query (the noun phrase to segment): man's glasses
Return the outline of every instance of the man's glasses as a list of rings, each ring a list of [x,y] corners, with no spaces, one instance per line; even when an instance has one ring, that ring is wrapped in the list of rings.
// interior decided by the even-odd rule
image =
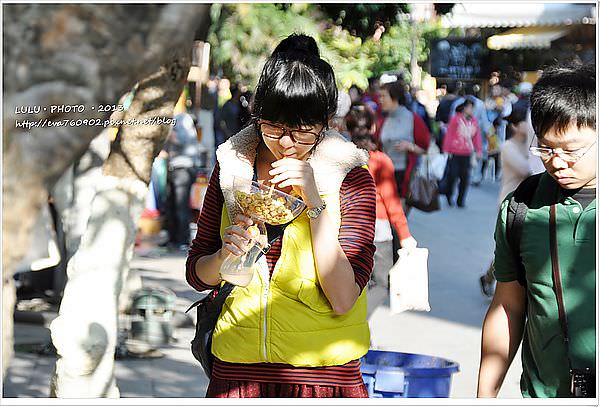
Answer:
[[[537,147],[531,146],[529,149],[533,155],[539,156],[542,160],[546,161],[550,160],[553,156],[557,156],[564,161],[571,164],[575,163],[589,151],[596,143],[596,141],[589,146],[573,151],[564,151],[559,148]]]
[[[265,137],[277,140],[282,138],[287,133],[295,143],[305,145],[312,145],[316,143],[321,134],[309,130],[291,129],[262,119],[258,119],[257,124],[260,131]]]

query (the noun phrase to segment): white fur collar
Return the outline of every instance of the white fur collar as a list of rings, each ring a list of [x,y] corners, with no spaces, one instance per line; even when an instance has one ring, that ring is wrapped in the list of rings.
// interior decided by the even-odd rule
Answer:
[[[367,151],[357,148],[352,142],[345,140],[336,130],[329,130],[324,133],[324,137],[319,144],[315,147],[307,161],[313,168],[316,184],[321,195],[338,193],[342,183],[347,174],[354,168],[365,165],[369,158]],[[216,153],[220,168],[220,185],[231,220],[240,212],[234,200],[233,187],[233,177],[237,176],[252,179],[254,174],[254,164],[260,139],[253,125],[249,125],[217,148]]]

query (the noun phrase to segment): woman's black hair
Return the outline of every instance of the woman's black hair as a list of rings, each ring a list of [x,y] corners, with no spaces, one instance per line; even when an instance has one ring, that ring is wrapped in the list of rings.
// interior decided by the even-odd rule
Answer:
[[[516,126],[517,125],[521,122],[526,121],[527,119],[527,110],[525,109],[517,109],[513,108],[511,113],[510,115],[506,117],[507,122]]]
[[[312,55],[318,58],[320,57],[320,53],[316,41],[312,37],[302,34],[293,33],[289,36],[280,42],[274,50],[271,56],[281,52],[297,52]]]
[[[544,69],[542,76],[534,86],[530,97],[532,125],[537,136],[542,138],[549,130],[554,129],[559,135],[572,125],[576,125],[578,128],[585,127],[596,129],[596,91],[595,66],[591,64],[582,64],[572,63],[567,65],[559,65]]]
[[[517,109],[513,108],[511,114],[505,118],[510,125],[516,126],[520,123],[527,120],[527,109]],[[512,126],[506,126],[506,133],[505,137],[507,141],[512,138],[514,134],[514,130]]]
[[[380,87],[386,90],[389,94],[392,100],[397,101],[401,105],[405,105],[406,103],[405,89],[402,81],[396,81],[392,82],[386,83]]]
[[[474,106],[474,102],[471,100],[467,98],[463,103],[459,104],[456,108],[456,112],[461,113],[462,113],[467,106],[468,105]]]
[[[333,70],[329,64],[320,58],[318,48],[314,39],[302,34],[293,34],[281,42],[276,48],[264,67],[256,89],[253,111],[255,117],[283,123],[292,126],[320,124],[326,126],[328,119],[336,113],[338,95]]]

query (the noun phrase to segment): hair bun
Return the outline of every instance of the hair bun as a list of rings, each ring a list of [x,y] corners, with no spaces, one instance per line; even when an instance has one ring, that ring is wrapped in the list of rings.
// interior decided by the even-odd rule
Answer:
[[[320,58],[320,54],[318,46],[314,38],[311,37],[304,34],[298,34],[294,33],[289,36],[280,42],[272,53],[272,55],[279,53],[296,53]]]

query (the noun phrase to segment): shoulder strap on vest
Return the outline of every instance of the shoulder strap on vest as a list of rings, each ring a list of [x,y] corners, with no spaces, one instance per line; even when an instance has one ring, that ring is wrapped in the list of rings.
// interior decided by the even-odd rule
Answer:
[[[513,194],[509,202],[507,214],[506,227],[506,237],[513,254],[518,267],[518,281],[522,286],[526,285],[525,271],[520,251],[520,243],[524,221],[533,196],[537,188],[540,179],[543,173],[539,173],[531,176],[522,181]]]

